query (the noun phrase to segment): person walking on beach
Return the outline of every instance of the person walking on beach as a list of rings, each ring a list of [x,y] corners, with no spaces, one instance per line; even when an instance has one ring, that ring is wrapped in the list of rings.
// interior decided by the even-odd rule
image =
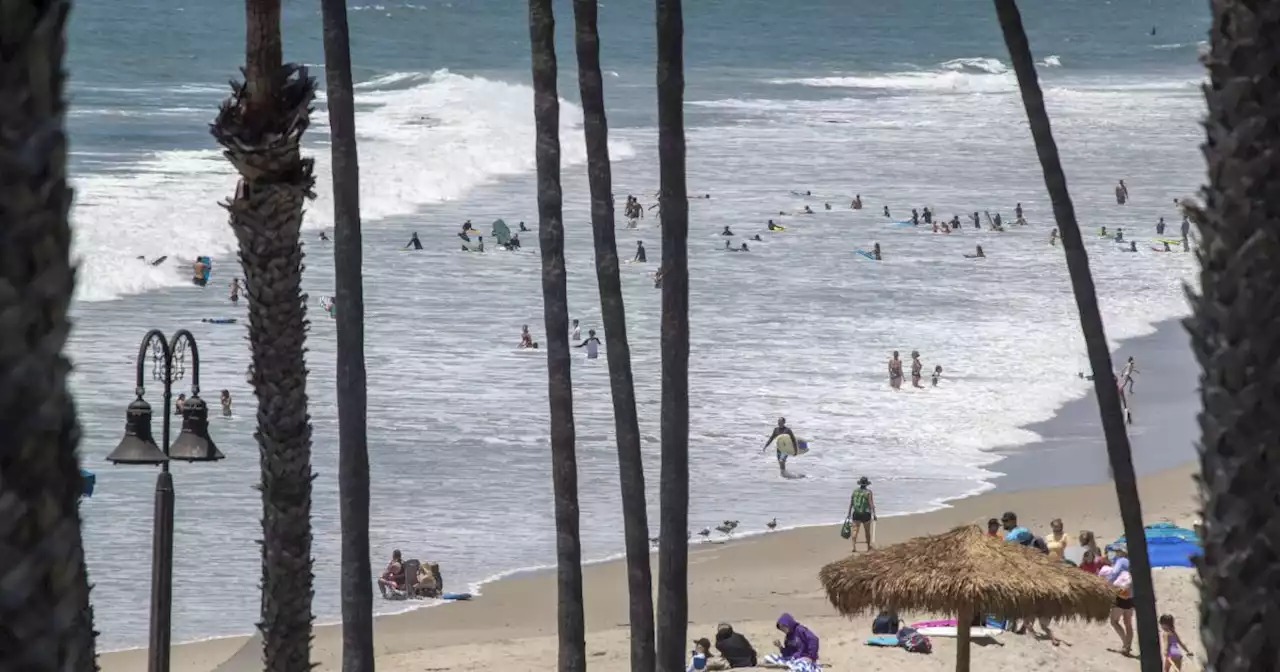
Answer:
[[[1129,394],[1133,394],[1134,384],[1133,375],[1140,373],[1136,368],[1135,357],[1129,356],[1122,371],[1121,378],[1121,386],[1127,388]]]
[[[1174,617],[1169,614],[1164,614],[1159,617],[1158,622],[1160,629],[1160,648],[1163,660],[1162,672],[1180,672],[1184,656],[1190,656],[1190,652],[1184,650],[1182,641],[1176,630]]]
[[[865,530],[864,536],[868,552],[873,547],[872,530],[872,521],[876,520],[874,497],[872,492],[869,488],[870,480],[864,476],[858,480],[858,488],[852,491],[849,508],[846,518],[850,521],[850,537],[853,545],[852,552],[857,552],[858,534],[860,528]]]
[[[911,369],[912,383],[913,387],[923,389],[923,387],[920,383],[922,376],[923,365],[920,359],[919,352],[913,350],[911,355],[912,359]]]
[[[1099,570],[1099,576],[1107,580],[1116,590],[1117,596],[1110,614],[1110,624],[1120,638],[1121,644],[1120,654],[1127,656],[1132,656],[1134,604],[1132,597],[1132,578],[1129,571],[1129,561],[1127,557],[1127,548],[1122,544],[1118,544],[1111,548],[1118,556],[1114,564]]]
[[[898,351],[893,351],[891,360],[889,360],[888,367],[889,380],[892,388],[896,390],[900,389],[903,378],[902,364]]]
[[[792,445],[798,448],[798,441],[791,429],[787,426],[785,417],[778,417],[777,425],[772,431],[771,435],[762,449],[763,453],[780,436],[785,435],[789,437]],[[779,467],[781,473],[785,475],[785,468],[788,455],[781,450],[777,450],[776,455]]]

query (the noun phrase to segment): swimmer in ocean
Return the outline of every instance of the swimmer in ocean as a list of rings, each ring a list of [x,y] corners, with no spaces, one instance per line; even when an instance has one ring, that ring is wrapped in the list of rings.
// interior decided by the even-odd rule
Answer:
[[[735,234],[731,231],[730,226],[726,225],[721,233],[722,236],[734,236]]]
[[[748,247],[747,243],[743,242],[741,245],[740,249],[738,251],[744,252],[748,252],[750,251]]]
[[[912,362],[911,369],[912,385],[916,388],[924,388],[920,383],[922,375],[923,365],[921,361],[919,352],[913,350],[911,356]]]
[[[238,303],[240,290],[239,278],[233,278],[229,286],[229,300],[233,303]]]
[[[793,432],[786,424],[786,418],[780,417],[777,422],[777,426],[773,430],[770,436],[762,448],[762,452],[767,451],[768,447],[781,435],[789,436],[793,445],[798,447],[798,442]],[[785,473],[786,462],[789,455],[780,451],[776,452],[780,473]]]
[[[533,340],[529,330],[529,326],[526,324],[522,326],[520,337],[520,343],[518,347],[521,349],[530,349],[537,348],[538,344]]]
[[[889,207],[886,204],[883,208],[883,215],[887,218],[892,219],[892,216],[891,216]]]
[[[632,262],[647,263],[647,258],[646,252],[642,241],[637,241],[637,250]]]
[[[891,387],[895,390],[900,390],[903,379],[902,363],[898,351],[893,351],[891,360],[888,363],[888,371]]]
[[[202,287],[207,284],[207,280],[205,276],[208,270],[208,265],[199,258],[197,258],[192,267],[192,279],[194,284]]]
[[[321,230],[319,233],[319,240],[324,241],[326,242],[330,240],[325,231]]]
[[[877,262],[882,260],[880,244],[878,242],[873,244],[873,252],[872,250],[873,257]]]
[[[931,383],[932,381],[932,387],[937,387],[940,379],[943,373],[943,368],[941,365],[937,365],[934,370],[932,376]]]
[[[979,213],[975,211],[972,213],[971,218],[973,222],[975,228],[981,228],[980,221]]]
[[[922,217],[923,221],[927,224],[933,224],[933,213],[928,206],[922,209]]]
[[[911,211],[911,222],[913,226],[919,225],[920,217],[919,213],[914,207]]]
[[[1056,242],[1059,236],[1058,229],[1054,228],[1051,232],[1050,243],[1051,246],[1056,246]]]
[[[576,348],[587,347],[587,359],[598,359],[598,349],[601,342],[597,336],[595,330],[588,330],[588,338],[584,340],[579,344],[575,346]]]
[[[762,243],[762,239],[759,234],[755,234],[751,239],[751,240],[756,241],[761,241]]]
[[[528,229],[523,221],[519,221],[519,231],[523,232],[527,232],[531,230],[529,229]]]
[[[1106,226],[1102,226],[1100,227],[1099,236],[1102,237],[1108,237],[1108,234]]]
[[[422,250],[423,247],[416,231],[412,233],[410,241],[406,244],[405,249],[411,248],[415,250]]]
[[[857,194],[851,202],[851,209],[858,210],[862,209],[863,206],[860,194]]]
[[[1125,242],[1122,228],[1118,228],[1114,238],[1114,242],[1121,243]]]
[[[832,211],[832,207],[830,203],[828,202],[829,203],[824,203],[824,209],[828,211]]]
[[[801,214],[815,214],[813,210],[807,205],[805,205]]]

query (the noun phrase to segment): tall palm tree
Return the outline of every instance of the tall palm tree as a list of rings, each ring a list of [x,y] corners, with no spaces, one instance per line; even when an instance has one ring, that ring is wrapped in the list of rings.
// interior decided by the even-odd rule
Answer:
[[[1048,116],[1033,59],[1015,0],[995,0],[995,6],[1015,72],[1062,241],[1091,367],[1110,463],[1129,551],[1138,619],[1138,630],[1143,672],[1158,672],[1161,667],[1153,586],[1136,477],[1123,413],[1093,279]]]
[[[1211,1],[1213,17],[1207,66],[1207,142],[1203,145],[1210,179],[1203,192],[1205,207],[1195,213],[1200,233],[1201,295],[1192,297],[1194,313],[1187,323],[1203,373],[1199,381],[1204,410],[1200,417],[1204,534],[1204,557],[1199,569],[1202,591],[1200,623],[1206,650],[1205,669],[1233,672],[1274,668],[1280,657],[1280,644],[1264,624],[1275,623],[1280,604],[1276,581],[1266,578],[1274,565],[1276,543],[1274,494],[1280,487],[1280,473],[1275,464],[1277,388],[1271,375],[1279,354],[1275,332],[1280,316],[1274,293],[1280,282],[1280,230],[1275,223],[1280,204],[1273,151],[1280,143],[1275,110],[1280,101],[1274,66],[1280,46],[1280,13],[1273,5]]]
[[[586,666],[577,472],[568,333],[569,329],[560,176],[559,110],[557,86],[557,63],[555,49],[555,22],[551,0],[528,0],[536,138],[537,195],[547,353],[553,486],[557,553],[559,661],[559,672],[585,672]]]
[[[0,327],[0,435],[0,522],[0,646],[6,667],[33,671],[96,670],[95,644],[78,506],[82,486],[77,453],[80,431],[67,381],[71,365],[62,354],[70,328],[67,313],[74,289],[74,271],[70,259],[72,190],[68,187],[63,62],[69,2],[65,0],[0,0],[0,288],[0,310],[6,317]]]
[[[210,130],[241,177],[233,197],[224,203],[239,244],[239,254],[247,287],[250,344],[252,352],[251,380],[258,402],[256,439],[260,448],[263,505],[262,584],[262,614],[258,626],[263,635],[266,671],[306,670],[310,664],[313,582],[311,547],[311,427],[307,408],[305,350],[307,319],[301,283],[303,253],[300,240],[304,201],[313,196],[313,160],[301,156],[300,140],[309,123],[316,83],[303,66],[283,63],[280,27],[280,0],[246,0],[246,82],[232,84],[232,94],[223,104]]]
[[[322,0],[328,112],[330,120],[334,216],[335,298],[337,310],[337,391],[339,430],[339,502],[342,533],[341,568],[340,578],[343,624],[343,672],[373,672],[374,656],[369,528],[370,514],[370,481],[366,422],[367,400],[363,331],[362,241],[359,202],[359,174],[347,10],[344,0]]]
[[[657,69],[660,181],[660,207],[662,223],[662,299],[661,342],[662,356],[660,526],[657,637],[657,669],[663,672],[676,672],[683,668],[688,614],[688,546],[687,541],[689,494],[689,415],[688,382],[689,336],[688,313],[688,210],[683,112],[684,96],[683,21],[681,0],[656,0]]]
[[[654,621],[645,481],[629,347],[615,235],[615,215],[600,57],[600,43],[597,22],[597,0],[574,0],[574,6],[580,94],[584,112],[584,129],[587,151],[597,275],[610,376],[618,454],[628,573],[629,607],[631,638],[631,663],[633,672],[652,672],[655,668]]]

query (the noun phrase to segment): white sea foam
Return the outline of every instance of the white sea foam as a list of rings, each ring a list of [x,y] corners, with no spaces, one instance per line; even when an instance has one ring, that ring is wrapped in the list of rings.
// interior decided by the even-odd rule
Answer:
[[[1061,67],[1062,63],[1060,57],[1056,55],[1050,55],[1040,61],[1040,65],[1044,67]]]
[[[532,90],[526,86],[441,71],[433,74],[397,73],[363,84],[358,92],[361,165],[362,215],[366,222],[411,213],[423,205],[460,197],[476,186],[504,176],[534,170]],[[76,193],[74,254],[82,261],[77,296],[80,300],[108,300],[127,294],[186,283],[186,267],[173,263],[154,268],[137,260],[137,256],[188,259],[200,254],[219,255],[232,251],[236,240],[218,203],[233,192],[236,178],[217,150],[161,151],[121,172],[84,174],[74,178]],[[311,230],[332,225],[328,147],[317,143],[328,131],[324,113],[316,113],[307,152],[316,159],[317,200],[309,205],[304,226]],[[561,132],[563,161],[567,166],[586,160],[581,129],[581,108],[562,101]],[[632,156],[631,147],[616,141],[611,148],[615,160]],[[185,92],[209,94],[209,87],[187,85]]]

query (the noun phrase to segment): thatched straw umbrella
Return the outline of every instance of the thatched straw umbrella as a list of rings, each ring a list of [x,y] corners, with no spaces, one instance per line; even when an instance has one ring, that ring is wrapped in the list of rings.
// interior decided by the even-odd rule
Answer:
[[[896,545],[839,560],[823,567],[819,575],[831,603],[844,615],[851,616],[883,609],[957,615],[958,633],[957,672],[969,672],[969,630],[975,611],[999,617],[1106,620],[1117,595],[1105,581],[1031,548],[988,536],[976,526],[968,525],[940,535],[920,537]]]

